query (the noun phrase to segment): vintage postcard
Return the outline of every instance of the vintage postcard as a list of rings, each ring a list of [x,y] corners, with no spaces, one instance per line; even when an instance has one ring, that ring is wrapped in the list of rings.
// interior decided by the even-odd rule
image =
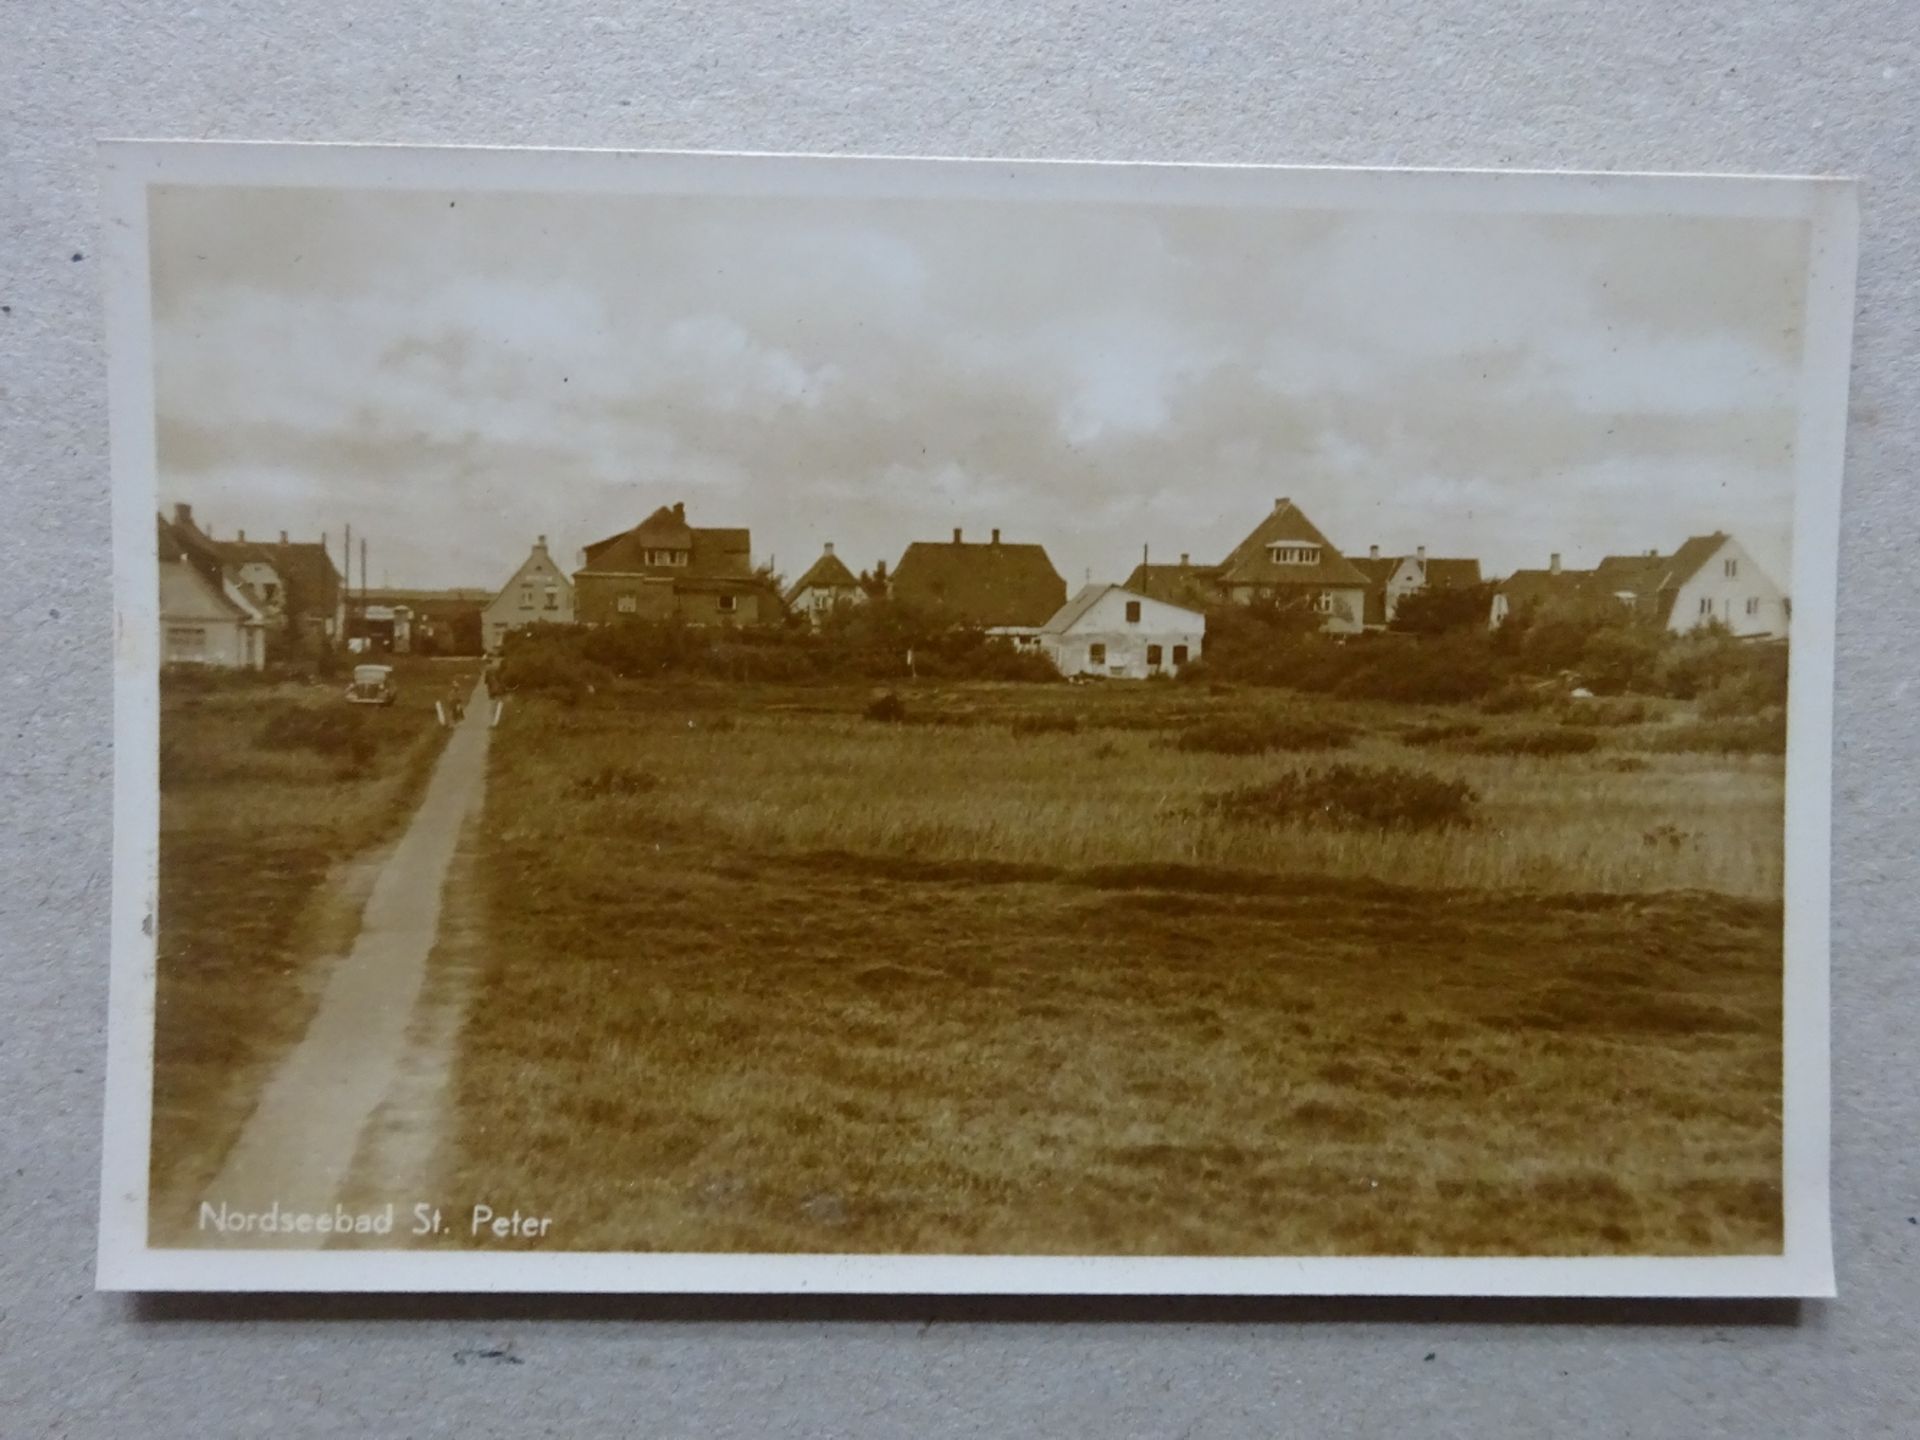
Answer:
[[[1819,1295],[1832,1292],[1827,1191],[1827,879],[1835,558],[1855,257],[1855,190],[1845,181],[124,142],[106,147],[117,655],[112,1013],[99,1278],[110,1289]]]

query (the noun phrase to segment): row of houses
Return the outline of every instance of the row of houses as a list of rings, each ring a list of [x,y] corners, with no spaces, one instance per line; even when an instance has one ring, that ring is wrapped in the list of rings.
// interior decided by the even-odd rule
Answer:
[[[1622,606],[1677,631],[1716,621],[1738,635],[1785,637],[1790,616],[1787,598],[1737,541],[1723,533],[1689,538],[1674,553],[1608,557],[1590,571],[1563,570],[1555,554],[1546,570],[1523,570],[1485,588],[1478,559],[1411,554],[1346,556],[1290,498],[1281,496],[1222,561],[1155,563],[1145,554],[1123,583],[1090,583],[1073,594],[1040,544],[990,538],[912,542],[891,570],[883,561],[858,576],[830,545],[784,590],[754,562],[748,528],[694,526],[682,502],[658,507],[635,526],[587,545],[572,568],[560,564],[543,535],[500,590],[364,591],[352,606],[325,545],[212,540],[180,505],[172,522],[160,520],[162,557],[186,569],[163,570],[162,605],[167,660],[258,665],[267,631],[290,628],[392,648],[498,649],[514,630],[537,623],[596,624],[675,617],[700,625],[760,627],[798,617],[818,626],[837,610],[884,595],[1048,656],[1063,673],[1135,677],[1176,671],[1202,653],[1207,609],[1270,600],[1311,610],[1330,634],[1354,634],[1391,625],[1409,596],[1436,591],[1470,592],[1495,627],[1523,609],[1548,604]]]

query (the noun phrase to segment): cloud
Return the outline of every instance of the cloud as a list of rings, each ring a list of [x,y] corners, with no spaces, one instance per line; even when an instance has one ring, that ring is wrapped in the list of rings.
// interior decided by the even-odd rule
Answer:
[[[1734,524],[1757,552],[1785,552],[1805,245],[1799,227],[1762,222],[1377,216],[1102,207],[180,190],[159,193],[154,208],[156,350],[162,486],[221,526],[369,534],[395,577],[419,584],[498,584],[539,532],[568,549],[633,523],[661,502],[685,498],[698,523],[750,525],[757,553],[799,564],[828,538],[864,565],[957,526],[1046,542],[1063,574],[1123,576],[1141,552],[1223,554],[1281,493],[1296,497],[1342,546],[1427,544],[1509,569],[1552,549],[1671,547],[1688,531]]]

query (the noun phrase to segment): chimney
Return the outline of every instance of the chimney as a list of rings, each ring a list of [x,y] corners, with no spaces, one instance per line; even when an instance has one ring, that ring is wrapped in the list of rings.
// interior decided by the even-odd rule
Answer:
[[[1426,560],[1426,548],[1424,545],[1416,546],[1416,558],[1423,566]]]
[[[672,514],[676,520],[684,521],[685,517],[685,507],[684,502],[675,502],[672,508]]]
[[[997,527],[991,530],[991,543],[997,545],[1000,543],[1001,533]]]
[[[1377,561],[1380,557],[1380,550],[1378,544],[1372,544],[1369,548],[1369,559]]]
[[[1550,555],[1549,568],[1550,573],[1557,575],[1561,572],[1561,554],[1558,552],[1554,552]]]
[[[246,538],[244,529],[240,529],[236,531],[236,542],[244,543]]]
[[[1276,497],[1273,508],[1277,511],[1286,507],[1289,503],[1288,497]]]
[[[962,529],[959,527],[954,527],[952,534],[952,540],[955,545],[962,544]]]
[[[1657,558],[1660,552],[1656,549],[1650,548],[1646,553],[1648,558]]]
[[[1181,552],[1179,562],[1182,567],[1188,566],[1190,562],[1190,556],[1189,552]]]
[[[190,504],[176,502],[174,509],[174,519],[176,524],[186,527],[191,527],[194,523],[193,519],[192,508]]]
[[[288,545],[288,532],[284,530],[279,532],[279,544],[283,546]]]
[[[824,543],[823,551],[824,555],[830,557],[834,555],[834,543],[830,541]]]
[[[535,549],[542,552],[547,551],[547,535],[541,534],[536,537]]]

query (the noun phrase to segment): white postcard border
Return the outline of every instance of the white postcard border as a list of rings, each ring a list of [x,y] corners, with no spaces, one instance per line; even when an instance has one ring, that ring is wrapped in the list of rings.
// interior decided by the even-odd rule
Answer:
[[[1400,170],[291,144],[115,141],[104,145],[103,207],[113,499],[115,719],[111,972],[97,1287],[106,1290],[175,1291],[1340,1295],[1818,1297],[1834,1294],[1829,1208],[1829,938],[1832,717],[1838,533],[1857,243],[1857,197],[1852,181],[1801,178]],[[1784,1149],[1785,1243],[1781,1255],[1694,1257],[1077,1257],[159,1249],[147,1245],[147,1163],[151,1122],[158,819],[157,573],[151,531],[157,496],[146,190],[154,184],[694,195],[897,196],[1401,211],[1804,218],[1814,227],[1798,439],[1791,592],[1795,604],[1787,788]]]

